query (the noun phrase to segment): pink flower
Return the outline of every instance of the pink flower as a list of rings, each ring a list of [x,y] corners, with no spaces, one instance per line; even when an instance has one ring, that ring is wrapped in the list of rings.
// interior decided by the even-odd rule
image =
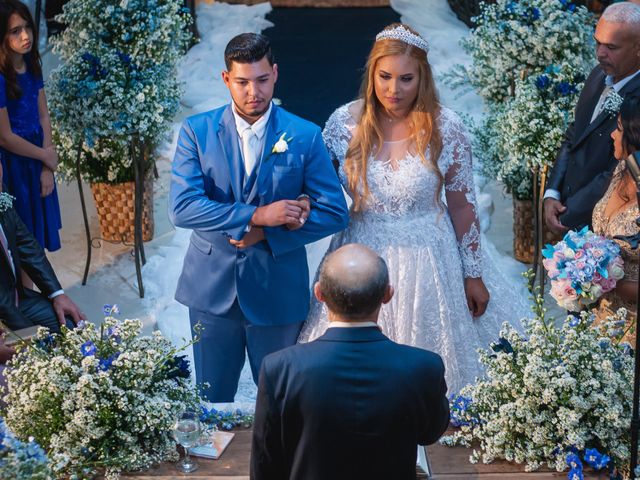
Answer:
[[[574,258],[577,259],[579,259],[583,257],[584,255],[584,250],[580,249],[581,250],[576,251]]]

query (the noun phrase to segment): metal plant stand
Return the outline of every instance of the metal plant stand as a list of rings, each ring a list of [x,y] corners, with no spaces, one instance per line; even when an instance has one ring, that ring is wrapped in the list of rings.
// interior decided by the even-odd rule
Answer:
[[[136,134],[130,142],[129,149],[134,175],[135,192],[134,209],[134,241],[132,245],[124,240],[124,236],[121,241],[116,242],[98,237],[92,237],[90,231],[87,211],[84,196],[81,175],[82,142],[78,144],[76,162],[76,176],[82,211],[86,240],[87,251],[82,285],[86,285],[91,262],[93,248],[100,248],[103,240],[115,244],[122,244],[126,246],[133,246],[133,252],[140,299],[144,297],[144,288],[141,269],[146,262],[142,230],[145,167],[144,150],[144,144]]]

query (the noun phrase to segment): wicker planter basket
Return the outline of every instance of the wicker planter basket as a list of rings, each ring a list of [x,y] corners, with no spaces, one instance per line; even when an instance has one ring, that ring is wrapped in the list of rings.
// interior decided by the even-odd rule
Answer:
[[[513,198],[513,206],[514,256],[518,261],[529,264],[533,264],[534,250],[535,245],[534,241],[535,231],[534,221],[533,202],[530,200],[518,200]],[[564,235],[556,235],[548,230],[543,226],[544,230],[543,243],[542,248],[547,244],[554,244],[561,240]]]
[[[133,243],[134,239],[135,191],[134,182],[128,182],[119,184],[96,183],[90,184],[97,210],[102,238],[109,241]],[[153,207],[153,183],[151,179],[146,179],[144,189],[142,225],[142,233],[143,241],[150,241],[153,237],[154,226]]]
[[[525,263],[533,263],[534,247],[534,221],[533,202],[530,200],[518,200],[513,198],[513,226],[514,240],[513,247],[515,260]]]

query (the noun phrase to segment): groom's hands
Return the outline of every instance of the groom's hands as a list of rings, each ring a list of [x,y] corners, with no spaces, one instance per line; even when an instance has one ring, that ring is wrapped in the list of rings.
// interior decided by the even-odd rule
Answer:
[[[258,227],[252,227],[250,231],[245,234],[241,240],[236,240],[230,239],[229,242],[231,245],[237,248],[247,248],[254,245],[259,242],[265,239],[264,232],[262,228]]]
[[[251,225],[263,227],[266,226],[272,227],[286,225],[290,225],[301,226],[308,215],[309,203],[308,199],[300,200],[280,200],[256,209],[251,219]],[[306,210],[305,216],[303,218],[303,212]]]

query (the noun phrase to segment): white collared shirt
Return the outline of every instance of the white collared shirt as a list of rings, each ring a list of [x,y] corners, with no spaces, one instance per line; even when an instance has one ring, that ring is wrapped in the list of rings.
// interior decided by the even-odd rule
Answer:
[[[624,86],[639,74],[640,74],[640,69],[634,73],[626,77],[615,83],[613,81],[613,76],[609,75],[605,76],[605,86],[612,87],[615,92],[619,93]],[[561,194],[558,190],[552,189],[547,189],[544,194],[544,199],[548,198],[552,198],[557,200],[561,200]]]
[[[234,104],[232,102],[232,110],[235,121],[240,149],[243,155],[243,162],[245,157],[245,153],[242,149],[242,134],[246,129],[250,127],[257,138],[257,144],[258,160],[256,164],[256,168],[258,166],[264,150],[266,137],[266,128],[272,109],[272,102],[270,102],[267,110],[257,121],[252,124],[250,124],[239,115]]]
[[[608,74],[605,78],[605,85],[611,86],[618,94],[622,88],[640,73],[640,69],[634,73],[626,77],[615,83],[613,83],[613,77]]]
[[[378,324],[374,322],[370,321],[354,322],[330,321],[330,322],[327,328],[353,328],[374,327],[379,328]]]

